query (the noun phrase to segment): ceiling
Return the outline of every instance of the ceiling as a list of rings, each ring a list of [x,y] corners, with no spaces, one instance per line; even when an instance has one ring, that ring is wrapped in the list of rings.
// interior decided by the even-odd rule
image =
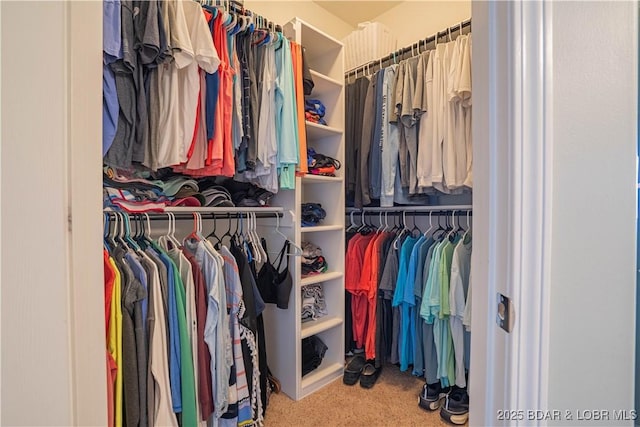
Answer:
[[[365,1],[361,0],[343,1],[312,0],[317,4],[329,12],[355,27],[362,22],[371,21],[376,17],[382,14],[401,3],[403,1]]]

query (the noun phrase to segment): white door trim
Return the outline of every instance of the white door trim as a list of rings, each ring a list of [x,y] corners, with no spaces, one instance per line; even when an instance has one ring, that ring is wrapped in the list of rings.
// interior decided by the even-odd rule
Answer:
[[[552,68],[551,58],[550,7],[543,2],[514,1],[510,2],[473,2],[474,160],[474,253],[472,265],[473,288],[472,351],[470,389],[470,425],[504,425],[519,424],[508,417],[499,417],[499,410],[546,409],[548,382],[548,347],[549,243],[551,227],[551,181],[552,129],[550,99]],[[496,322],[498,292],[510,298],[514,311],[513,328],[510,333],[503,331]],[[522,424],[533,424],[524,412]]]
[[[511,204],[512,208],[511,219],[513,256],[510,275],[512,299],[517,312],[513,333],[510,357],[510,376],[511,392],[509,407],[515,409],[547,409],[548,369],[549,313],[552,199],[552,168],[553,136],[552,86],[553,50],[551,24],[552,7],[544,2],[519,1],[512,4],[512,36],[513,44],[511,65],[513,70],[512,93],[513,106],[510,120],[513,124],[511,141],[513,150],[511,157],[510,180],[513,184]],[[539,421],[530,419],[525,415],[523,424],[531,425]]]

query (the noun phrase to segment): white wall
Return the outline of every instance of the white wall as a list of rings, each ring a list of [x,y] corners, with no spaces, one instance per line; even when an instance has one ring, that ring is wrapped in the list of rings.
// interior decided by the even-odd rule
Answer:
[[[3,392],[1,424],[6,425],[70,425],[72,420],[70,345],[70,304],[66,284],[69,279],[67,235],[65,85],[65,57],[65,9],[62,3],[43,3],[34,8],[32,4],[17,2],[2,2],[2,124],[2,261],[2,388]]]
[[[389,28],[398,40],[398,48],[402,48],[452,26],[471,18],[471,0],[455,1],[406,1],[371,20],[380,22]]]
[[[310,0],[286,1],[247,0],[245,3],[246,8],[276,23],[283,25],[293,18],[298,17],[321,30],[327,34],[339,40],[355,29],[352,26]]]
[[[0,168],[2,296],[1,307],[1,385],[2,393],[0,425],[106,425],[106,380],[101,253],[101,188],[100,165],[101,111],[101,4],[97,2],[57,2],[0,2],[1,18],[2,107],[1,126],[2,155]]]
[[[584,2],[551,2],[552,14],[554,88],[553,97],[553,233],[551,283],[550,377],[549,406],[570,410],[585,409],[633,409],[633,391],[635,331],[635,263],[636,167],[638,50],[637,41],[637,11],[633,2]]]

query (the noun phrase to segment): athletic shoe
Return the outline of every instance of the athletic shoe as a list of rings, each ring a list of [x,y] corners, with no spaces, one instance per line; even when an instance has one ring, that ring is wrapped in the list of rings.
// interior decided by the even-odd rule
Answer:
[[[444,405],[440,408],[440,415],[443,420],[455,425],[463,425],[468,421],[469,413],[469,397],[466,388],[461,388],[455,387],[453,391],[446,396]]]
[[[427,384],[425,383],[419,397],[419,406],[426,410],[434,411],[440,408],[446,396],[450,391],[450,387],[443,388],[439,382],[431,384]]]

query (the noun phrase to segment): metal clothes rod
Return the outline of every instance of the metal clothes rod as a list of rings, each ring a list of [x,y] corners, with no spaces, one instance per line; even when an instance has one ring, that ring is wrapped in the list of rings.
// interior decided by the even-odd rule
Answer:
[[[383,207],[365,207],[361,209],[359,208],[346,208],[346,214],[350,214],[351,212],[360,213],[364,212],[365,214],[370,213],[378,213],[383,212],[392,213],[413,212],[417,213],[442,212],[448,212],[459,211],[465,213],[468,211],[472,211],[472,205],[445,205],[439,206],[436,205],[432,206],[405,206]]]
[[[248,9],[245,9],[244,4],[244,0],[194,0],[202,5],[211,6],[217,6],[222,7],[232,12],[238,13],[244,16],[252,16],[254,20],[254,24],[259,28],[268,28],[278,32],[282,32],[282,26]]]
[[[255,217],[259,219],[266,219],[283,218],[283,210],[262,212],[254,210],[250,211],[221,211],[217,212],[192,210],[188,211],[176,211],[168,210],[164,212],[129,213],[120,211],[103,211],[111,217],[115,217],[116,213],[127,215],[131,218],[141,217],[146,219],[146,215],[148,215],[150,220],[169,220],[169,213],[172,213],[176,220],[193,220],[194,218],[193,213],[199,213],[203,220],[214,219],[246,219],[249,213],[255,214]]]
[[[443,37],[452,35],[457,30],[461,35],[463,29],[471,27],[471,18],[458,24],[450,27],[440,32],[433,36],[428,37],[401,49],[397,50],[382,58],[376,59],[345,72],[345,77],[350,77],[362,72],[364,73],[365,69],[377,66],[382,69],[382,64],[401,57],[408,52],[412,52],[415,50],[420,51],[420,46],[425,47],[429,44]]]

